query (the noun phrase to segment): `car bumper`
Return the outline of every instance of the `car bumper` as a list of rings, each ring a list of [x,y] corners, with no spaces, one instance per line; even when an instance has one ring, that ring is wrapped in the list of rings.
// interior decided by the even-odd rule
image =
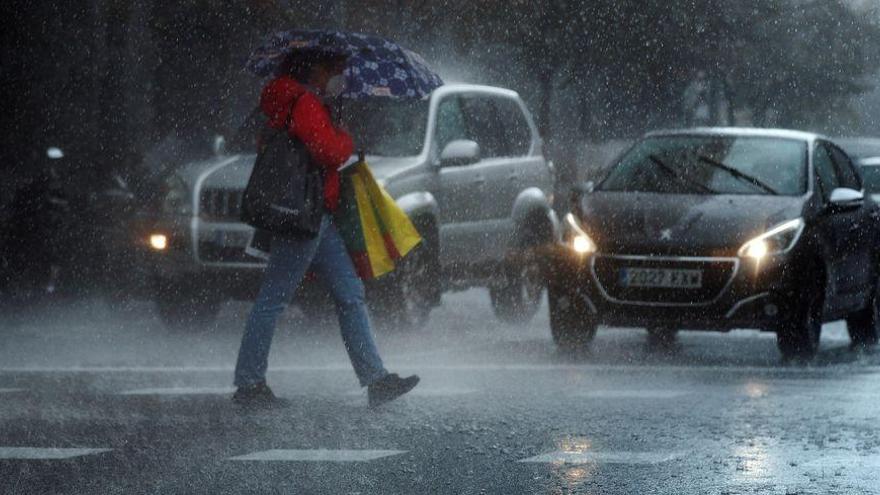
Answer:
[[[727,331],[736,328],[754,328],[764,330],[774,330],[778,322],[792,311],[792,302],[796,300],[798,278],[788,257],[768,257],[760,265],[750,260],[728,257],[682,257],[626,256],[602,254],[579,256],[562,244],[548,249],[547,258],[548,280],[556,297],[578,298],[591,316],[600,324],[626,327],[667,326],[682,329]],[[643,289],[633,292],[614,287],[614,271],[631,265],[648,267],[659,266],[677,269],[700,269],[704,271],[705,290],[687,289]],[[712,270],[717,270],[713,278],[705,275]]]

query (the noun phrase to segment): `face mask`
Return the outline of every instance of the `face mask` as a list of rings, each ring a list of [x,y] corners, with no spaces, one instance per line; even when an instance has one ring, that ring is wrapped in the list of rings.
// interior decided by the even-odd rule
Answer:
[[[339,74],[332,77],[328,80],[325,88],[325,92],[326,96],[331,97],[338,97],[345,91],[346,87],[346,81],[344,75]]]

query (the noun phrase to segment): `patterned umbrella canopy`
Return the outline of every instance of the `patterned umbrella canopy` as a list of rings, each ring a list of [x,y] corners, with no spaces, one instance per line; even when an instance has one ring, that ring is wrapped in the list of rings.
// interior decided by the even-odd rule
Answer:
[[[259,76],[266,76],[276,73],[288,58],[304,51],[320,51],[347,56],[347,64],[344,74],[347,80],[346,90],[341,97],[356,99],[372,97],[409,98],[420,99],[425,98],[435,89],[443,84],[441,79],[418,54],[404,48],[389,40],[374,36],[338,31],[310,30],[288,30],[272,34],[264,43],[253,51],[247,60],[246,68]]]

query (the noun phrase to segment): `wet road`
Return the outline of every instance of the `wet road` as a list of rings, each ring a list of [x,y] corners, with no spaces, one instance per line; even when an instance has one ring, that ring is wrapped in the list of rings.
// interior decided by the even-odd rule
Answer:
[[[146,304],[117,309],[95,301],[52,310],[20,325],[0,321],[0,493],[211,493],[505,493],[855,494],[880,492],[880,353],[851,353],[842,324],[826,325],[821,356],[809,367],[780,365],[773,335],[747,331],[719,334],[683,333],[669,350],[647,346],[644,331],[601,328],[591,352],[579,357],[559,355],[550,341],[546,309],[527,327],[510,327],[495,321],[483,290],[447,295],[426,329],[418,333],[382,332],[377,337],[390,371],[421,374],[423,381],[412,395],[377,410],[368,410],[335,328],[305,328],[294,310],[284,319],[272,350],[269,379],[277,394],[293,399],[290,409],[244,414],[229,403],[232,368],[247,304],[230,304],[216,327],[203,332],[164,329]]]

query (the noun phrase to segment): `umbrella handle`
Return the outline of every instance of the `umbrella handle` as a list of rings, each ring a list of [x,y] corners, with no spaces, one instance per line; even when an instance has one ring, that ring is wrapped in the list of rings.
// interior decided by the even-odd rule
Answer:
[[[358,159],[359,163],[365,163],[365,154],[363,150],[358,150]]]

